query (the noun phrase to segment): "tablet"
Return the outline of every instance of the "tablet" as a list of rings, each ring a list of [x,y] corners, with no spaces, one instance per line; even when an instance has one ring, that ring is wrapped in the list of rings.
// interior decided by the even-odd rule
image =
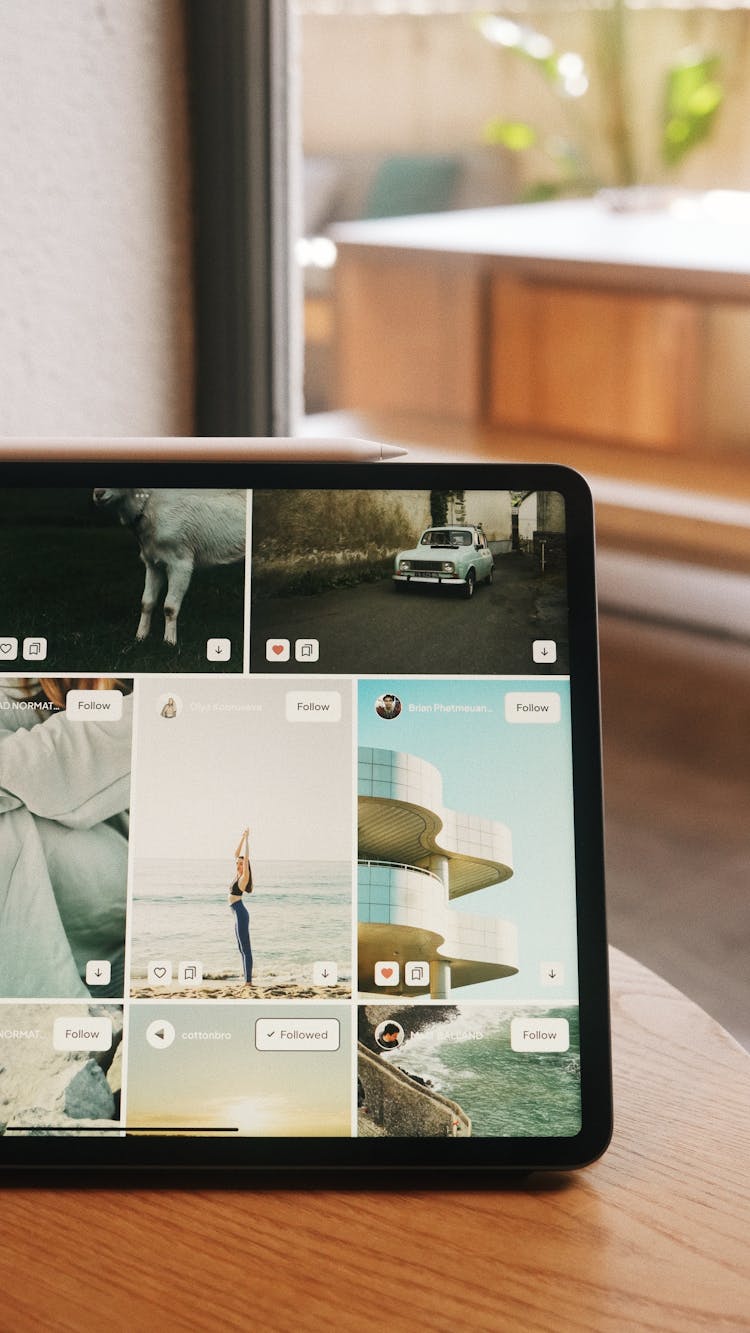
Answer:
[[[0,1163],[5,1180],[18,1168],[107,1169],[207,1170],[224,1180],[313,1171],[340,1180],[361,1171],[417,1171],[427,1179],[585,1165],[606,1148],[611,1118],[592,504],[584,480],[558,466],[106,461],[6,463],[0,467],[0,528],[4,574],[0,614]]]

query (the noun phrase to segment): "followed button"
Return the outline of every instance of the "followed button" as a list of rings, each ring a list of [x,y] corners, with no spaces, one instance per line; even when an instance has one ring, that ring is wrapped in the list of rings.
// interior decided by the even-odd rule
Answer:
[[[313,1019],[300,1017],[292,1019],[268,1018],[255,1020],[255,1043],[257,1051],[299,1051],[303,1050],[328,1051],[335,1051],[339,1049],[339,1021],[335,1019]]]

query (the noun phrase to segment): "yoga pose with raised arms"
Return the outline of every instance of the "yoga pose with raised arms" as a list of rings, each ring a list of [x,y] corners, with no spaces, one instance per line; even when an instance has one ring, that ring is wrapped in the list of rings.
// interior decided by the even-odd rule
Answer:
[[[249,856],[249,828],[245,828],[242,834],[234,855],[236,867],[235,876],[229,890],[229,903],[234,916],[236,936],[242,962],[245,983],[249,986],[252,982],[253,959],[249,927],[249,914],[242,895],[251,893],[253,888]]]

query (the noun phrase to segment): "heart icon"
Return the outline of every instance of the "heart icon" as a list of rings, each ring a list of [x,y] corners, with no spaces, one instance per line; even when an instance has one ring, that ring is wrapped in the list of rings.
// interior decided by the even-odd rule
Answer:
[[[160,979],[166,975],[167,971],[166,967],[162,966],[158,967],[154,967],[153,972],[154,976]]]
[[[284,651],[284,645],[280,644],[273,644],[272,649],[273,653],[277,655],[281,655]]]
[[[393,967],[381,967],[381,975],[386,979],[390,978],[393,974]]]
[[[7,656],[12,652],[13,645],[8,642],[0,642],[0,655]]]

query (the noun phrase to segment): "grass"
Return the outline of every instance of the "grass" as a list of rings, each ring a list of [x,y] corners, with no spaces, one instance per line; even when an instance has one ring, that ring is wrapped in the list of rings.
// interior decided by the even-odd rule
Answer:
[[[226,664],[207,663],[204,646],[208,637],[228,637],[233,643],[231,670],[242,669],[244,570],[243,564],[196,572],[185,599],[178,624],[178,648],[163,645],[163,612],[155,612],[151,637],[139,646],[134,642],[145,572],[132,533],[119,526],[72,526],[52,521],[54,515],[47,513],[45,522],[26,525],[7,523],[0,532],[0,560],[6,573],[0,615],[0,633],[19,637],[42,635],[48,639],[48,655],[43,668],[49,672],[112,674],[116,673],[227,670]],[[20,671],[36,670],[20,658],[8,668]]]
[[[393,556],[376,554],[371,558],[357,554],[353,554],[345,563],[318,555],[314,561],[277,560],[272,562],[263,562],[254,573],[253,589],[255,598],[271,598],[296,595],[311,596],[331,589],[353,587],[363,583],[376,582],[390,574],[393,568]]]
[[[396,496],[362,491],[258,491],[254,492],[253,523],[253,590],[256,598],[314,594],[333,588],[350,587],[384,578],[391,572],[394,553],[403,548],[414,525]]]

